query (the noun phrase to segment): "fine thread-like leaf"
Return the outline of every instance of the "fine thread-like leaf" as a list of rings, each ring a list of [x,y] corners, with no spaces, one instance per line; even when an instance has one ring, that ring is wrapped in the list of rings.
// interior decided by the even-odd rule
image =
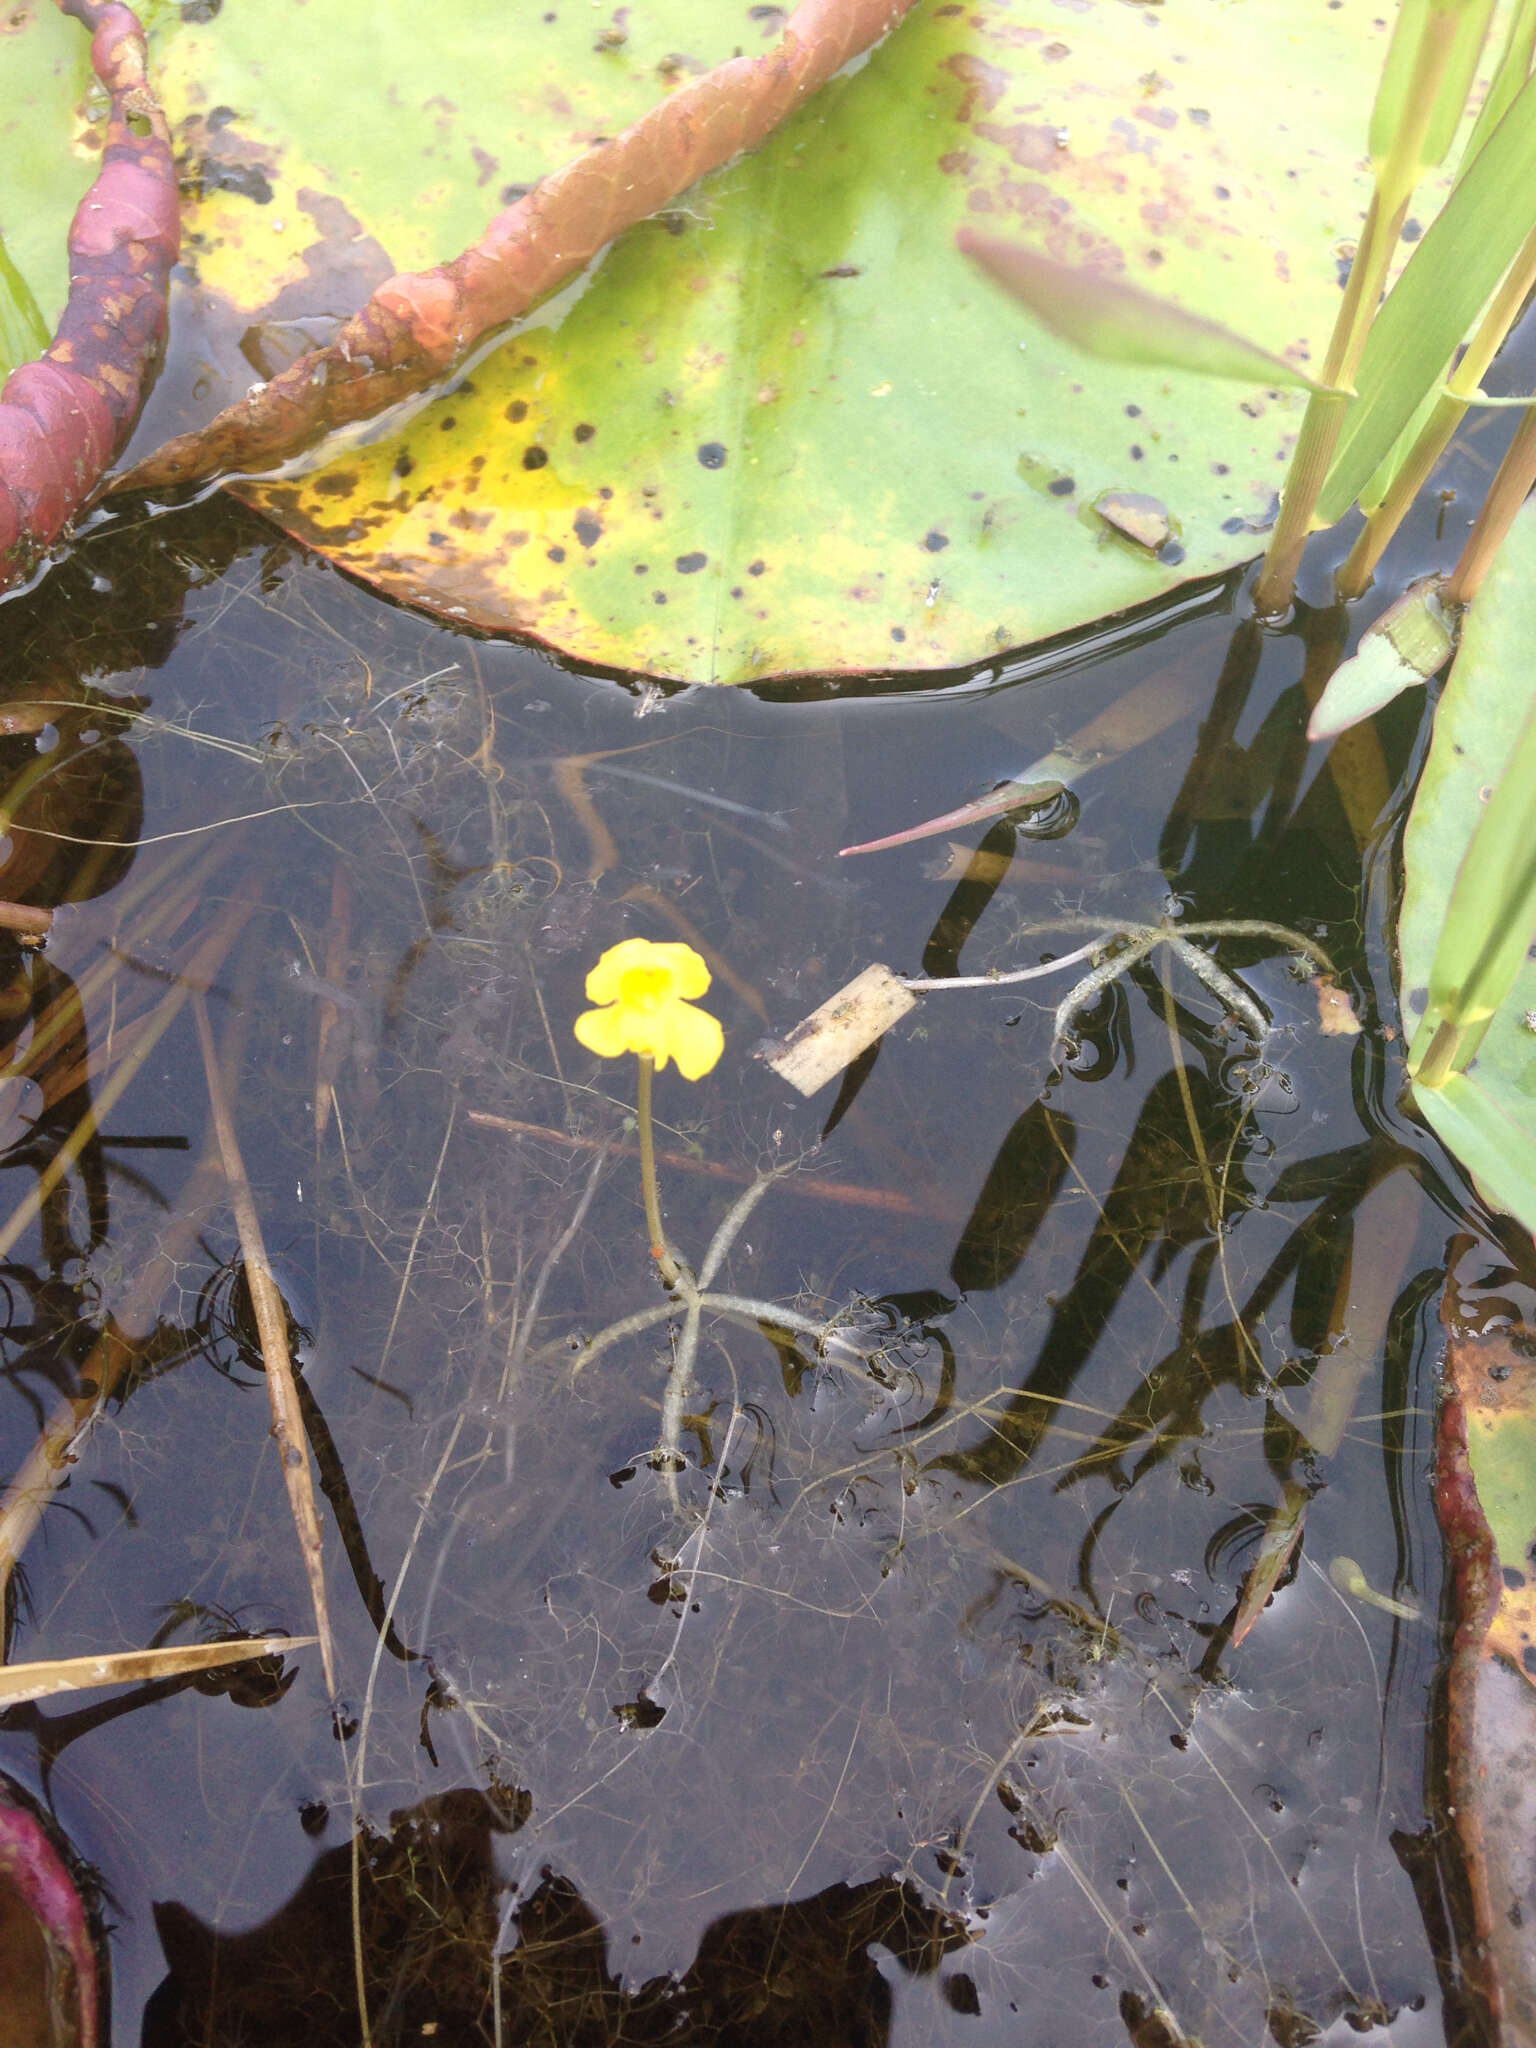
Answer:
[[[1360,395],[1349,410],[1316,512],[1316,523],[1333,524],[1349,509],[1397,440],[1430,385],[1437,384],[1450,357],[1536,224],[1536,80],[1527,82],[1428,230],[1374,323],[1359,364],[1356,383]]]
[[[1225,326],[1120,280],[1082,267],[1063,264],[1018,245],[961,228],[956,237],[957,246],[1053,332],[1089,353],[1107,359],[1181,370],[1244,383],[1317,390],[1322,388],[1302,370]]]

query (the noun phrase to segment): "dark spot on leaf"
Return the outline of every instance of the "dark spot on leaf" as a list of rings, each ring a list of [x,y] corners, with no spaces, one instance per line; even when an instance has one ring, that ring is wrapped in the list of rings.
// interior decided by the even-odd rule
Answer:
[[[196,171],[197,180],[205,191],[214,190],[228,192],[250,200],[259,205],[270,204],[274,196],[272,187],[263,168],[257,164],[245,164],[206,158]]]
[[[661,223],[669,234],[675,237],[680,237],[687,232],[687,221],[684,215],[675,211],[659,213],[655,218]]]
[[[1514,1591],[1522,1590],[1526,1583],[1525,1575],[1517,1569],[1510,1566],[1501,1566],[1502,1574],[1504,1584],[1507,1589]]]
[[[675,567],[679,574],[691,574],[699,572],[707,565],[708,555],[701,551],[694,551],[676,558]]]
[[[440,547],[449,546],[449,536],[438,530],[434,529],[429,532],[428,539],[430,545]]]
[[[603,534],[602,522],[590,512],[584,511],[577,515],[573,523],[573,529],[580,544],[587,549],[594,547]]]
[[[1400,239],[1408,244],[1416,242],[1422,237],[1423,231],[1422,224],[1415,219],[1409,219],[1404,225],[1400,234]]]
[[[761,576],[765,571],[765,563],[760,559],[753,561],[749,566],[748,573],[754,576]]]
[[[562,546],[554,545],[547,550],[547,559],[558,564],[563,563],[566,558],[566,551]]]
[[[923,543],[924,548],[931,553],[938,553],[950,544],[948,536],[941,531],[935,529],[929,531],[925,536]]]
[[[727,459],[727,450],[723,443],[709,442],[698,446],[697,457],[701,465],[707,469],[717,470],[725,466]]]
[[[189,24],[202,24],[214,20],[220,11],[222,0],[183,0],[180,10],[182,20]]]
[[[1232,516],[1222,522],[1221,531],[1227,534],[1235,534],[1245,530],[1247,523],[1241,516]]]
[[[471,458],[468,466],[470,471],[476,475],[483,469],[486,459],[484,454],[477,454]]]
[[[850,264],[840,264],[826,269],[820,273],[821,277],[827,279],[848,279],[857,277],[863,274],[861,266]]]
[[[237,118],[236,109],[226,104],[220,104],[210,111],[206,119],[206,125],[211,132],[215,132],[227,126]]]
[[[1047,487],[1049,494],[1059,497],[1070,496],[1076,489],[1075,479],[1069,475],[1052,480]]]
[[[1124,409],[1126,416],[1136,418],[1141,416],[1142,409],[1138,406],[1134,404],[1127,404]]]
[[[732,587],[729,595],[736,600],[741,600],[744,596],[744,590],[740,585]]]
[[[439,430],[445,432],[454,430],[458,423],[455,415],[450,414],[441,419],[439,423]]]
[[[1528,1673],[1536,1674],[1536,1648],[1528,1645],[1522,1652],[1522,1665]]]
[[[642,562],[638,562],[634,564],[634,572],[638,575],[643,575],[649,572],[649,564]]]
[[[904,628],[897,626],[890,629],[890,637],[895,642],[904,643],[906,639],[906,634]]]
[[[1131,444],[1128,452],[1132,460],[1140,461],[1144,459],[1144,449],[1138,444]]]
[[[549,458],[546,450],[536,444],[526,449],[522,458],[522,465],[525,470],[534,471],[547,465]]]
[[[526,418],[528,410],[526,402],[520,399],[513,399],[505,409],[505,416],[508,421],[514,424],[519,423]]]
[[[612,499],[613,495],[613,491],[611,487],[603,486],[598,489],[598,495],[601,500],[607,501]]]
[[[653,593],[653,602],[658,605],[665,605],[668,601],[668,597],[666,593],[659,590]]]
[[[1157,551],[1157,560],[1166,566],[1174,566],[1183,562],[1186,558],[1186,549],[1177,541],[1171,541]]]
[[[508,206],[527,196],[532,189],[529,185],[512,183],[501,188],[499,199],[501,205]]]
[[[592,424],[584,422],[576,425],[573,431],[573,438],[579,443],[587,443],[594,437],[596,430]]]
[[[317,495],[343,497],[349,495],[356,487],[358,479],[355,473],[342,471],[330,474],[317,479],[313,487]]]
[[[1210,116],[1209,111],[1203,108],[1189,108],[1187,112],[1187,117],[1193,124],[1201,126],[1208,126],[1210,122]]]
[[[1231,195],[1230,189],[1223,185],[1219,184],[1213,187],[1214,195],[1218,200],[1224,201],[1230,199]]]

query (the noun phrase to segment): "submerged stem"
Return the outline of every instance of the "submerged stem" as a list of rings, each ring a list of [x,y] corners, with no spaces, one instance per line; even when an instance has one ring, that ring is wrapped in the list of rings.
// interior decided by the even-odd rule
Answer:
[[[663,1231],[655,1159],[652,1107],[653,1059],[650,1054],[639,1053],[638,1128],[644,1201],[651,1252],[669,1289],[677,1286],[679,1270],[677,1262],[666,1244]]]

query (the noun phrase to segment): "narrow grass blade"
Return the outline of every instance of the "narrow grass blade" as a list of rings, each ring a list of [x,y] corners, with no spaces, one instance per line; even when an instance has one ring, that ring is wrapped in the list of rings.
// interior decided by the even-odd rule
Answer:
[[[1313,523],[1332,524],[1356,501],[1407,425],[1429,387],[1437,386],[1447,363],[1536,224],[1536,81],[1527,81],[1419,245],[1375,321],[1360,360],[1355,381],[1359,393],[1346,418]]]
[[[324,1578],[321,1529],[289,1343],[287,1313],[270,1269],[255,1203],[238,1144],[216,1053],[204,995],[199,991],[193,996],[193,1013],[207,1081],[217,1143],[235,1215],[245,1273],[264,1362],[276,1442],[311,1595],[328,1693],[334,1702],[337,1688],[334,1646]]]
[[[1447,49],[1432,106],[1428,109],[1413,175],[1442,163],[1453,141],[1474,77],[1493,11],[1493,0],[1403,0],[1372,113],[1369,144],[1372,161],[1384,164],[1392,154],[1395,140],[1410,122],[1420,57],[1426,34],[1450,24]]]
[[[1484,103],[1468,141],[1462,163],[1465,170],[1499,122],[1530,73],[1533,57],[1536,52],[1536,0],[1520,0],[1509,22],[1504,48]]]

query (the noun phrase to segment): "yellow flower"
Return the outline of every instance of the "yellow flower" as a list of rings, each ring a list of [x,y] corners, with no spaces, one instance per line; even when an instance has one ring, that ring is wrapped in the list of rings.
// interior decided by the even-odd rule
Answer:
[[[723,1053],[723,1032],[718,1020],[684,998],[701,996],[710,985],[711,975],[700,955],[686,944],[632,938],[607,950],[586,979],[587,999],[604,1007],[583,1012],[574,1023],[575,1035],[584,1046],[603,1057],[616,1058],[627,1052],[651,1056],[660,1070],[674,1057],[684,1077],[695,1081],[711,1070]]]

